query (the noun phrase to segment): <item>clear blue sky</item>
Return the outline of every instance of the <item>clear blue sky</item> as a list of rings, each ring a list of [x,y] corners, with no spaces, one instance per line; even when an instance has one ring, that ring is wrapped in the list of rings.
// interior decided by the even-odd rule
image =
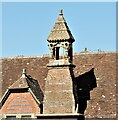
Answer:
[[[84,2],[80,2],[52,3],[44,2],[46,3],[38,2],[22,2],[16,3],[10,2],[12,3],[3,3],[2,6],[2,55],[3,57],[12,56],[18,56],[22,55],[27,56],[38,56],[49,53],[49,50],[47,44],[47,38],[58,16],[60,8],[63,8],[63,13],[67,23],[75,39],[74,46],[74,52],[78,53],[82,51],[86,47],[90,51],[96,51],[100,49],[104,51],[116,51],[116,3],[114,2]]]

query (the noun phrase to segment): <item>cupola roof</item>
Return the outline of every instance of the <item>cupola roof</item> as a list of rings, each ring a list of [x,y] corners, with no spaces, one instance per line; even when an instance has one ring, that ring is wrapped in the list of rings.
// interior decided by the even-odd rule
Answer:
[[[63,12],[61,8],[57,21],[56,19],[56,21],[54,26],[51,31],[51,33],[49,35],[47,40],[50,42],[53,41],[51,42],[58,41],[67,41],[74,42],[74,39],[68,26],[63,16]]]

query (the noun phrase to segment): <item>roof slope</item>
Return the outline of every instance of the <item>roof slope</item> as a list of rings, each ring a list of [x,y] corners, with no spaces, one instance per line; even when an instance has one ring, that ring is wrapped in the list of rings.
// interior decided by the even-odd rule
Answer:
[[[27,74],[23,71],[25,70],[23,70],[22,76],[8,88],[11,89],[15,89],[28,88],[29,87],[28,78],[26,75]]]
[[[71,31],[70,31],[68,26],[63,16],[62,11],[61,9],[60,12],[60,13],[58,18],[52,30],[51,31],[50,35],[48,37],[48,41],[60,41],[67,40],[73,42],[74,40],[73,35],[72,37]]]
[[[42,91],[39,85],[37,80],[33,79],[31,76],[26,74],[26,70],[24,69],[23,68],[22,76],[9,87],[8,88],[7,92],[5,93],[2,99],[4,100],[4,96],[8,95],[10,94],[6,93],[14,89],[15,90],[19,89],[20,90],[24,89],[28,89],[28,92],[29,90],[35,99],[39,104],[42,103],[43,99],[44,96]],[[7,98],[6,96],[5,98]]]
[[[100,117],[109,118],[115,118],[116,116],[116,85],[116,73],[117,73],[116,69],[118,69],[118,63],[116,58],[116,52],[96,52],[94,53],[88,52],[86,53],[74,54],[73,59],[73,63],[77,66],[74,68],[74,72],[75,76],[76,77],[85,73],[86,72],[88,72],[94,65],[94,72],[96,77],[97,83],[97,87],[92,91],[91,92],[91,100],[88,101],[88,107],[87,107],[85,115],[86,115],[86,118],[102,118]],[[48,55],[44,55],[42,56],[26,57],[20,56],[22,57],[16,57],[2,58],[2,69],[0,69],[1,70],[0,73],[2,73],[0,84],[1,82],[1,85],[0,94],[3,95],[8,87],[9,86],[13,84],[20,76],[22,69],[25,68],[27,69],[27,73],[31,75],[35,80],[39,80],[37,81],[44,93],[45,91],[45,84],[46,80],[45,79],[47,75],[48,71],[48,68],[45,66],[47,65],[49,60],[49,56]],[[31,82],[35,81],[33,80],[33,78]],[[12,70],[11,68],[12,66]]]

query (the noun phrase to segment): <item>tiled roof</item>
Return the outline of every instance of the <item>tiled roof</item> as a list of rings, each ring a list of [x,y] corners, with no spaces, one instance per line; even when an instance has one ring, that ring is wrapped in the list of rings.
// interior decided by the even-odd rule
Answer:
[[[68,26],[63,16],[62,11],[61,9],[60,12],[60,13],[58,18],[52,30],[51,31],[50,35],[48,37],[48,41],[60,41],[67,40],[73,42],[74,40],[73,35],[72,37],[71,31],[70,31]]]
[[[23,70],[25,72],[23,72],[21,77],[8,88],[9,89],[19,89],[30,88],[32,92],[38,100],[39,102],[40,100],[40,104],[43,100],[43,96],[44,98],[43,93],[39,85],[37,80],[35,80],[30,76],[26,75],[25,71]]]
[[[23,75],[15,82],[9,87],[9,89],[13,89],[24,88],[28,88],[29,87],[28,83],[28,79],[26,75],[25,74],[21,74]]]
[[[91,70],[91,67],[95,67],[95,74],[97,81],[97,88],[96,88],[92,91],[91,92],[91,100],[89,100],[87,109],[85,114],[86,118],[98,118],[103,117],[108,118],[115,118],[116,116],[116,85],[117,87],[116,80],[116,76],[117,74],[116,69],[118,65],[116,65],[117,57],[116,52],[86,52],[84,53],[78,53],[74,54],[73,58],[73,62],[76,66],[74,69],[74,73],[76,78],[77,77]],[[3,95],[9,86],[13,84],[15,80],[17,80],[18,79],[22,69],[25,67],[27,70],[27,74],[33,75],[32,76],[32,78],[34,78],[39,81],[38,82],[44,93],[45,93],[45,85],[46,79],[45,79],[48,73],[48,68],[45,66],[48,64],[49,60],[49,56],[45,55],[47,56],[40,56],[42,57],[37,56],[27,57],[19,56],[21,57],[14,57],[2,58],[2,69],[0,69],[0,73],[2,74],[0,83],[1,83],[2,90],[1,88],[0,90],[0,94]],[[12,66],[12,70],[11,68]]]

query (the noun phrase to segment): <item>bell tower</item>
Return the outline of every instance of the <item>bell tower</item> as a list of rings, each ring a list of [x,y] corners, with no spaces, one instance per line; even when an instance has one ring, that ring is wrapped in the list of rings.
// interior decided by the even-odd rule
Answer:
[[[66,62],[66,65],[70,65],[71,63],[71,66],[73,61],[72,57],[73,53],[72,43],[75,41],[72,35],[70,30],[69,29],[65,20],[63,16],[62,10],[61,8],[59,15],[59,16],[47,40],[49,44],[48,44],[50,51],[50,58],[49,67],[53,62],[53,64],[55,63],[56,65],[56,61],[63,61],[62,63],[64,66],[63,62]]]
[[[48,71],[48,72],[45,85],[44,105],[44,114],[69,114],[74,112],[73,108],[74,106],[73,87],[72,82],[74,77],[73,68],[76,66],[74,65],[73,64],[73,49],[72,45],[74,41],[75,41],[63,16],[63,12],[61,8],[57,21],[56,19],[56,21],[54,26],[49,35],[47,40],[50,51],[50,57],[48,65],[47,63]]]

